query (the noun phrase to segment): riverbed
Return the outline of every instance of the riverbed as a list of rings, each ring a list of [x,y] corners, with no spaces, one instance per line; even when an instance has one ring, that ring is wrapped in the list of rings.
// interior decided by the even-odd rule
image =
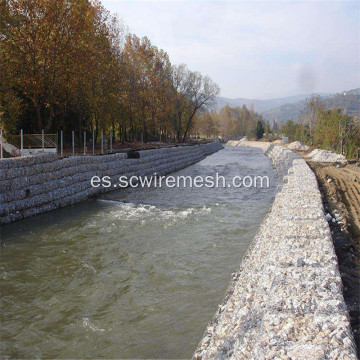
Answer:
[[[270,188],[144,188],[118,190],[105,195],[100,199],[61,209],[1,227],[1,291],[0,312],[2,320],[0,353],[2,357],[17,358],[138,358],[190,358],[224,295],[230,280],[271,205],[276,191],[276,174],[270,162],[259,149],[228,147],[175,174],[194,177],[218,174],[230,180],[235,176],[269,176]]]

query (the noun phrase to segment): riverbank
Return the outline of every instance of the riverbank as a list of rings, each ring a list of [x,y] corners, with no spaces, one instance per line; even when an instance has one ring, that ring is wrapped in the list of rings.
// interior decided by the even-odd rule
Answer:
[[[194,178],[211,176],[218,172],[229,182],[237,175],[260,175],[269,177],[270,188],[200,187],[143,187],[122,189],[103,194],[97,199],[59,209],[1,227],[1,241],[0,316],[2,320],[2,340],[0,346],[0,358],[83,359],[190,359],[227,288],[228,281],[272,204],[276,193],[277,175],[269,160],[256,149],[227,147],[171,175]]]
[[[360,249],[360,168],[355,164],[349,164],[339,167],[335,164],[323,164],[312,161],[305,156],[308,164],[315,173],[323,199],[326,214],[328,214],[329,224],[331,231],[336,254],[338,259],[340,273],[342,278],[344,298],[349,312],[350,320],[358,353],[360,356]]]
[[[279,174],[281,190],[277,194],[272,208],[242,262],[238,271],[233,274],[233,280],[224,299],[212,321],[207,328],[204,336],[194,356],[195,359],[253,359],[356,359],[356,351],[347,311],[342,291],[342,283],[329,226],[325,219],[323,206],[315,175],[300,156],[285,148],[267,143],[243,141],[240,146],[258,147],[271,159]],[[231,144],[237,147],[238,141]]]
[[[100,156],[76,156],[58,159],[56,154],[49,154],[25,157],[2,159],[0,163],[0,225],[8,223],[69,205],[81,202],[97,196],[102,193],[114,190],[114,187],[93,187],[90,179],[94,176],[102,177],[109,176],[112,184],[117,184],[120,176],[133,176],[164,175],[181,169],[197,162],[223,148],[219,140],[212,143],[190,146],[183,146],[139,151],[135,154],[120,153]]]

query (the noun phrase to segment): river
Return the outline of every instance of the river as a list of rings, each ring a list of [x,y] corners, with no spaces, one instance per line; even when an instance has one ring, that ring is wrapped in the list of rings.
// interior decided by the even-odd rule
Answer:
[[[100,199],[61,209],[1,227],[1,295],[0,299],[1,333],[0,356],[7,358],[146,358],[190,358],[223,297],[231,279],[231,273],[236,270],[259,226],[270,207],[276,193],[276,174],[269,161],[259,149],[227,147],[198,163],[178,172],[174,175],[207,176],[217,172],[228,179],[236,175],[267,175],[270,180],[270,188],[145,188],[119,190],[106,194]]]

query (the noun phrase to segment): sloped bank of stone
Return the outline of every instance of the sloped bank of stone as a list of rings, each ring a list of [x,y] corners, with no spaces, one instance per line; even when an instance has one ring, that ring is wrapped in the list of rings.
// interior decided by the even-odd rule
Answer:
[[[257,146],[269,157],[279,173],[282,186],[276,197],[272,208],[242,261],[239,270],[235,273],[225,298],[207,329],[194,355],[195,359],[331,359],[356,359],[356,352],[345,303],[342,292],[342,285],[329,227],[325,220],[322,201],[315,176],[303,159],[286,148],[266,143],[252,142],[241,142],[238,146]]]
[[[126,154],[122,153],[102,156],[76,156],[62,159],[58,159],[55,154],[46,154],[37,156],[5,159],[0,161],[0,224],[8,223],[37,214],[83,201],[107,191],[114,190],[114,187],[92,187],[90,181],[93,176],[110,176],[112,184],[118,183],[120,176],[130,176],[164,175],[181,169],[197,162],[224,147],[217,141],[212,143],[193,146],[184,146],[140,151],[140,158],[128,159]]]

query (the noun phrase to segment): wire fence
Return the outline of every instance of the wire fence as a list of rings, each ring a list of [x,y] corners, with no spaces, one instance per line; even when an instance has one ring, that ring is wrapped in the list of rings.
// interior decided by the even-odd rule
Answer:
[[[141,134],[141,141],[130,144],[128,143],[124,145],[119,143],[113,145],[114,137],[112,132],[107,133],[101,132],[97,134],[93,131],[72,131],[65,134],[62,130],[53,134],[45,134],[44,130],[39,134],[25,134],[22,129],[18,135],[6,135],[4,138],[3,130],[0,128],[0,158],[2,159],[6,153],[6,156],[25,156],[43,152],[55,152],[61,157],[75,155],[100,155],[122,151],[139,150],[146,148],[152,148],[178,146],[178,144],[171,144],[170,136],[164,138],[158,142],[149,142],[144,145],[143,134]],[[185,145],[192,145],[190,144],[182,144]]]
[[[17,155],[27,155],[38,152],[46,152],[50,149],[58,153],[62,158],[64,155],[64,151],[66,151],[66,155],[73,155],[81,153],[85,155],[88,154],[103,154],[106,152],[113,152],[113,135],[111,131],[107,137],[102,131],[98,140],[98,146],[96,146],[97,140],[96,142],[95,132],[90,133],[85,131],[77,134],[78,136],[76,140],[75,135],[75,131],[71,131],[71,140],[68,135],[65,143],[65,137],[62,130],[54,134],[45,134],[43,130],[41,134],[25,134],[21,129],[20,134],[14,135],[8,135],[4,138],[3,130],[0,128],[0,152],[1,160],[4,156],[4,150],[9,152],[8,148],[16,148],[17,152]],[[15,153],[10,154],[15,156]]]
[[[11,135],[7,136],[8,142],[20,149],[53,148],[57,148],[57,134],[22,134],[18,135]]]

